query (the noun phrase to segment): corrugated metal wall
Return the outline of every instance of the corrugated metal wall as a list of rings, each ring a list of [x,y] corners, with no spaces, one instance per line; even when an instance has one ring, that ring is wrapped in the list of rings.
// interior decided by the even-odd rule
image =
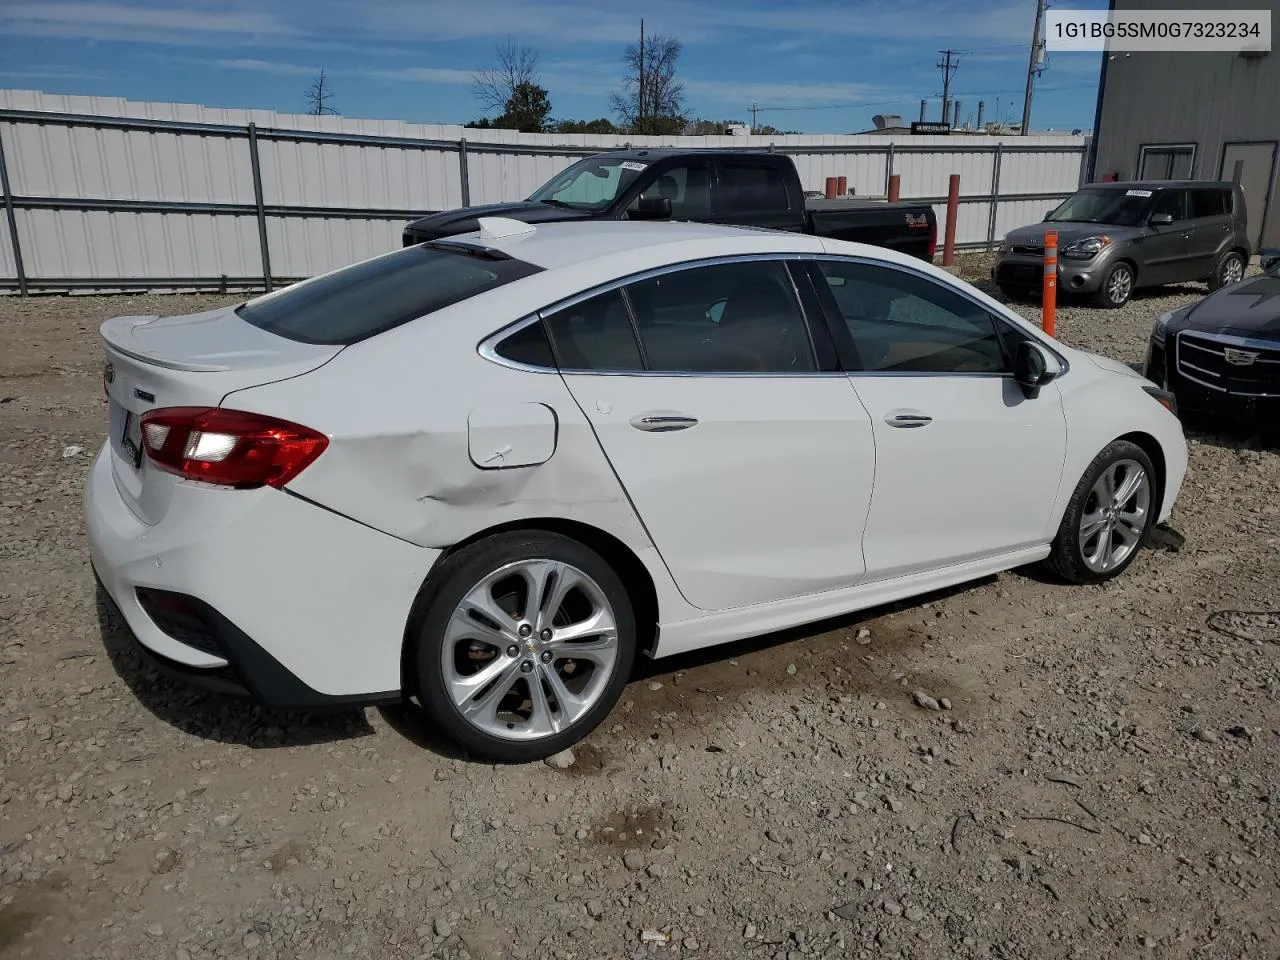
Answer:
[[[834,136],[630,138],[592,135],[532,135],[440,125],[295,115],[0,90],[0,132],[25,275],[33,289],[114,288],[112,284],[180,288],[260,284],[268,257],[273,278],[306,277],[399,247],[401,228],[411,216],[464,205],[520,199],[588,152],[631,146],[770,147],[793,156],[805,189],[820,190],[828,176],[844,176],[857,196],[883,196],[890,168],[901,175],[902,197],[934,200],[942,224],[950,173],[960,174],[962,202],[957,223],[957,245],[978,248],[992,239],[992,188],[997,149],[1001,166],[994,240],[1010,227],[1038,220],[1054,201],[1040,195],[1066,196],[1076,188],[1086,153],[1085,138],[1052,136],[1023,138]],[[7,222],[0,223],[0,289],[15,289],[18,275]],[[146,129],[119,129],[123,118]]]
[[[1224,153],[1231,144],[1252,143],[1280,146],[1280,59],[1275,51],[1260,57],[1244,57],[1232,52],[1183,53],[1162,51],[1137,51],[1112,56],[1106,65],[1093,174],[1098,179],[1115,172],[1121,180],[1142,178],[1141,159],[1144,147],[1191,145],[1193,152],[1191,179],[1231,179],[1233,170],[1223,168]],[[1273,160],[1271,169],[1262,171],[1268,190],[1253,198],[1247,213],[1251,234],[1258,238],[1260,249],[1280,247],[1280,160]],[[1200,0],[1116,0],[1117,10],[1204,9]],[[1270,8],[1274,25],[1280,6],[1278,0],[1240,6]]]

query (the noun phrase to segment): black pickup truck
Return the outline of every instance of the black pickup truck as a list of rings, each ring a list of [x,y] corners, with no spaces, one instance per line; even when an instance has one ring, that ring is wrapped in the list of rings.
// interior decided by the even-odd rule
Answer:
[[[882,246],[929,261],[933,259],[937,237],[937,220],[931,204],[851,199],[807,199],[793,161],[787,155],[750,151],[669,149],[638,149],[602,153],[580,160],[554,177],[524,201],[470,207],[436,213],[408,224],[402,235],[405,246],[477,230],[479,217],[504,217],[531,223],[605,219],[658,220],[670,219],[778,229]]]

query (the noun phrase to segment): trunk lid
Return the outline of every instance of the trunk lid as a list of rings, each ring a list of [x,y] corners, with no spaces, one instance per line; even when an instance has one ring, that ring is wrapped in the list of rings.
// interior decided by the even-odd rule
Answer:
[[[141,451],[140,416],[160,407],[191,406],[215,407],[232,391],[302,375],[324,364],[343,348],[339,345],[316,345],[297,342],[268,333],[240,319],[233,306],[180,317],[125,316],[108,319],[99,328],[106,356],[104,379],[108,400],[108,439],[116,484],[128,506],[146,523],[154,524],[164,518],[174,486],[184,480],[152,468]]]

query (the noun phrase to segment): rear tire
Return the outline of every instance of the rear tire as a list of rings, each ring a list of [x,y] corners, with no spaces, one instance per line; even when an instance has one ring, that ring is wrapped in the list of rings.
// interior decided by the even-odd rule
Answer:
[[[1155,469],[1150,458],[1142,448],[1129,441],[1117,440],[1102,450],[1088,466],[1069,500],[1049,557],[1046,561],[1048,568],[1066,581],[1077,584],[1093,584],[1112,579],[1126,570],[1143,546],[1159,509]]]
[[[584,739],[610,713],[630,675],[638,642],[632,603],[616,571],[594,551],[573,539],[552,533],[512,531],[470,544],[445,560],[420,591],[410,619],[407,688],[416,694],[422,708],[447,737],[470,755],[494,762],[530,762],[548,757]]]
[[[1245,264],[1243,256],[1237,251],[1229,251],[1224,253],[1208,283],[1209,291],[1215,291],[1225,286],[1238,282],[1243,279]]]
[[[1007,285],[999,285],[999,289],[1005,298],[1012,302],[1021,302],[1025,300],[1027,296],[1025,290]]]
[[[1119,309],[1129,302],[1134,289],[1135,277],[1133,269],[1128,263],[1121,262],[1114,265],[1105,278],[1094,296],[1094,301],[1097,306],[1108,309]]]

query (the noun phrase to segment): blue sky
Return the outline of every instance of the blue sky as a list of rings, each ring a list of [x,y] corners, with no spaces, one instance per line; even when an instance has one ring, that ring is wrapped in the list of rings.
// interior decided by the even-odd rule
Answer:
[[[332,81],[337,109],[346,116],[448,123],[465,122],[482,112],[469,87],[473,71],[492,64],[494,46],[510,38],[540,49],[542,81],[550,92],[554,117],[586,119],[608,115],[608,96],[620,83],[622,50],[637,34],[642,15],[648,32],[674,35],[684,42],[680,71],[694,115],[714,119],[748,119],[751,102],[759,104],[759,123],[820,134],[869,129],[873,113],[898,113],[915,120],[920,98],[930,97],[929,119],[937,119],[942,74],[935,66],[944,47],[964,51],[952,82],[952,95],[962,101],[962,120],[985,99],[987,119],[1019,118],[1035,0],[840,0],[646,0],[640,3],[594,0],[137,0],[106,2],[0,0],[0,87],[304,113],[303,91],[322,65]],[[1052,54],[1034,95],[1033,126],[1037,129],[1092,126],[1100,54]],[[1106,8],[1105,0],[1074,0],[1073,8]]]

